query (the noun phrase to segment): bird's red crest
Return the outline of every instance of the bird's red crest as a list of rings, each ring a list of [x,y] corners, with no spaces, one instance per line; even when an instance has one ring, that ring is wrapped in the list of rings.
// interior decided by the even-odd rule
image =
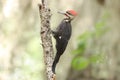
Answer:
[[[78,15],[77,14],[77,12],[73,10],[67,10],[66,12],[74,16]]]

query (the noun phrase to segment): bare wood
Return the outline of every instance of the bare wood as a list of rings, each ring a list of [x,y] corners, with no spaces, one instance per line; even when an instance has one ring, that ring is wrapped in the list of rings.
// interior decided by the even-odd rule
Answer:
[[[51,14],[50,10],[47,6],[47,0],[42,0],[42,4],[39,4],[39,8],[41,23],[41,32],[40,32],[42,43],[43,50],[44,56],[44,60],[46,67],[46,72],[47,80],[55,80],[55,76],[52,71],[53,56],[54,53],[53,48],[51,36],[51,32],[50,25]]]

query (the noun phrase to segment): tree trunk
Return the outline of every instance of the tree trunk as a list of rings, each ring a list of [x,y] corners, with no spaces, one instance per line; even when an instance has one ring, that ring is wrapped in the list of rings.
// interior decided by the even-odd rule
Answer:
[[[42,0],[42,4],[40,6],[39,4],[39,9],[41,21],[41,32],[40,32],[42,44],[44,56],[45,66],[46,64],[46,70],[47,80],[53,80],[53,74],[52,69],[51,66],[52,68],[53,58],[53,53],[54,53],[53,49],[51,35],[50,37],[51,32],[50,25],[50,21],[51,15],[50,10],[47,5],[47,0]]]

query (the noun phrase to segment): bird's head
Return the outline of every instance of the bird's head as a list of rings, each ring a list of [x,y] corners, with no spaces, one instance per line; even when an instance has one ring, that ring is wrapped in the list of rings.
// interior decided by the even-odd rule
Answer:
[[[57,12],[64,15],[69,19],[73,20],[74,18],[77,14],[77,12],[73,10],[68,10],[65,12]]]

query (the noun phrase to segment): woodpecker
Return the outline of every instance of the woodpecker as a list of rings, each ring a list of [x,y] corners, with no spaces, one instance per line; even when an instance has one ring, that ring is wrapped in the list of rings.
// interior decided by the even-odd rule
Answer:
[[[52,70],[55,75],[55,71],[56,65],[58,62],[60,58],[60,57],[64,52],[67,46],[69,40],[71,36],[72,29],[71,22],[77,14],[74,10],[68,10],[65,12],[57,12],[64,15],[65,17],[61,22],[57,28],[56,27],[56,31],[54,31],[52,30],[53,37],[55,38],[56,42],[56,52],[57,50],[55,58],[52,65]]]

